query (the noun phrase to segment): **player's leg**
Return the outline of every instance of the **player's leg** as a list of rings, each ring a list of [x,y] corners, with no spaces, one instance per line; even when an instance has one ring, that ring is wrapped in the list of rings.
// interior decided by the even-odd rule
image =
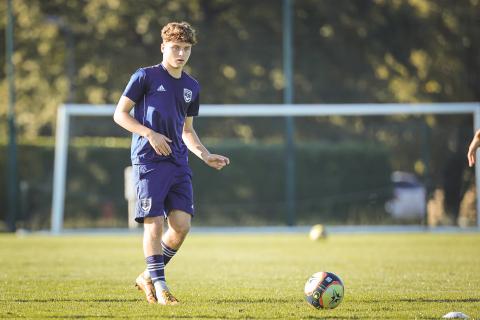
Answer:
[[[161,244],[161,240],[164,221],[164,201],[170,188],[170,184],[173,179],[171,172],[171,165],[167,164],[159,164],[154,163],[150,164],[135,166],[134,171],[136,181],[138,202],[136,213],[136,221],[144,224],[143,249],[147,266],[146,270],[138,277],[136,283],[139,288],[145,292],[148,303],[157,302],[163,304],[176,304],[177,300],[171,295],[166,284],[165,278],[163,254]]]
[[[177,210],[173,209],[168,215],[167,222],[168,220],[168,230],[164,234],[161,243],[163,251],[165,266],[176,253],[181,246],[187,235],[190,230],[191,224],[191,214],[185,212],[181,210]]]
[[[162,280],[165,282],[164,268],[162,250],[161,246],[158,244],[162,234],[163,224],[163,215],[151,218],[144,218],[144,225],[143,248],[147,266],[146,270],[139,275],[136,280],[136,286],[145,292],[148,303],[157,303],[157,301],[154,284],[152,277],[156,278],[157,281]]]
[[[165,208],[168,213],[167,219],[169,228],[162,237],[162,243],[165,265],[174,256],[182,244],[190,230],[192,216],[194,215],[192,176],[190,167],[177,167],[175,171],[175,178],[171,188],[165,200]]]
[[[147,216],[144,220],[144,234],[143,243],[144,253],[147,265],[147,270],[154,287],[158,303],[166,305],[173,305],[178,303],[177,299],[171,294],[167,286],[165,276],[165,270],[164,260],[161,243],[162,232],[164,220],[163,215],[149,218]]]

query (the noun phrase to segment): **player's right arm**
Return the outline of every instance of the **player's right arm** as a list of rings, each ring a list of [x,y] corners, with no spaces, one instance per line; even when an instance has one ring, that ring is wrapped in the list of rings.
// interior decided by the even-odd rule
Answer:
[[[166,156],[170,155],[172,151],[168,143],[172,141],[167,137],[161,134],[156,132],[140,123],[133,117],[130,114],[131,109],[135,106],[135,102],[126,96],[122,96],[119,101],[116,107],[113,118],[116,123],[130,132],[135,133],[143,137],[147,138],[150,144],[157,154],[161,155]]]

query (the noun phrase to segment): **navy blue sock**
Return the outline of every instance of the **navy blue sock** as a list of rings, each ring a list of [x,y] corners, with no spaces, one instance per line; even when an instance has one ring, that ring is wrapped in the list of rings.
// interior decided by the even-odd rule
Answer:
[[[158,282],[156,281],[161,281],[165,282],[164,263],[164,259],[163,255],[151,255],[153,256],[148,256],[146,259],[147,269],[150,274],[153,283]]]
[[[176,254],[177,250],[175,250],[167,246],[162,239],[161,243],[163,251],[164,260],[164,264],[167,265],[167,264],[170,260]]]

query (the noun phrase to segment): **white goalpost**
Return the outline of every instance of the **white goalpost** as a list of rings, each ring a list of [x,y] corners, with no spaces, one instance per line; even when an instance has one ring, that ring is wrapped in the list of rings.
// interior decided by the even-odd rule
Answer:
[[[290,116],[294,117],[305,116],[363,116],[408,115],[436,114],[440,115],[457,114],[473,114],[475,130],[480,129],[480,103],[426,103],[424,104],[297,104],[293,105],[275,104],[223,105],[202,105],[200,111],[201,117],[279,117]],[[94,116],[113,116],[115,106],[109,105],[65,104],[58,107],[56,133],[51,221],[51,233],[58,234],[62,232],[63,228],[66,181],[70,124],[71,117]],[[480,227],[480,188],[476,187],[477,201],[476,205],[477,211],[477,227]],[[475,169],[475,184],[480,187],[480,170]]]

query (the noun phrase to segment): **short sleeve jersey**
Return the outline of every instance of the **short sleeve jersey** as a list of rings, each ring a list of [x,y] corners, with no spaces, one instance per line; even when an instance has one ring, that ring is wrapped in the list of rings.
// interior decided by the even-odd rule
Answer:
[[[166,157],[156,153],[146,138],[134,133],[132,137],[131,154],[132,164],[142,164],[168,160],[180,165],[188,165],[188,150],[182,139],[183,128],[186,117],[197,116],[199,111],[199,83],[184,71],[179,79],[171,76],[162,64],[138,69],[131,77],[129,82],[122,94],[135,102],[134,111],[134,118],[143,125],[171,139],[170,146],[172,150],[172,154]]]

